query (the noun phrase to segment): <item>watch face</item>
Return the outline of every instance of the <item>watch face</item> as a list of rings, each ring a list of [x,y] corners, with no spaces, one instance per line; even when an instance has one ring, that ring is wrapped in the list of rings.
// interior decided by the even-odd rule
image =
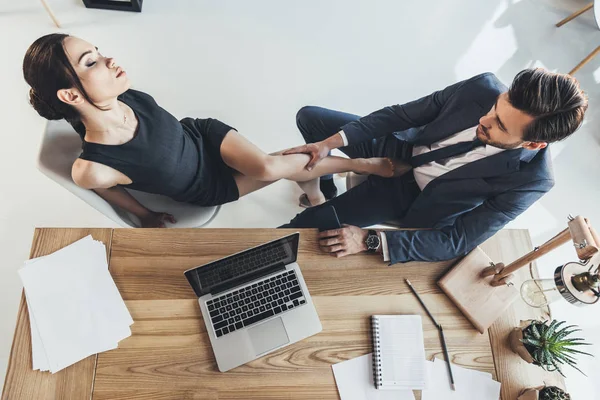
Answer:
[[[380,241],[378,236],[376,235],[371,235],[367,237],[366,245],[367,244],[368,249],[374,249],[378,248],[379,244]]]

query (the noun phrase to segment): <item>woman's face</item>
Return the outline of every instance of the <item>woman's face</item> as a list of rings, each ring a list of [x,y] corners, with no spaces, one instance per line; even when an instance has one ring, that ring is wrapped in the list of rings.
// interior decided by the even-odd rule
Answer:
[[[107,103],[113,100],[118,96],[128,90],[130,86],[130,82],[129,78],[123,69],[116,64],[114,59],[103,56],[95,46],[79,38],[70,36],[65,39],[63,44],[67,55],[83,86],[89,97],[95,104],[100,105]]]

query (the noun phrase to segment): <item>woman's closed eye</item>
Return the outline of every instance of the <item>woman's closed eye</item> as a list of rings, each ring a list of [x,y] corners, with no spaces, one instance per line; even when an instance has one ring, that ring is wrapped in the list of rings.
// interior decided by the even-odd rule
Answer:
[[[86,67],[90,67],[96,64],[96,61],[90,60],[87,64],[86,62]],[[100,52],[96,53],[98,54],[98,58],[104,57],[103,56]]]

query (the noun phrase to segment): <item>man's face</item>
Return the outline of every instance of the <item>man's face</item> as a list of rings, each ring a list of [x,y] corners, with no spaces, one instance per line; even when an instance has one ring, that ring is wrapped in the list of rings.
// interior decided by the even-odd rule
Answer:
[[[477,136],[483,143],[491,145],[498,148],[507,149],[525,148],[531,150],[535,150],[546,147],[547,143],[543,142],[531,142],[522,140],[525,129],[535,118],[513,107],[508,100],[507,92],[499,95],[495,104],[486,115],[480,118],[477,128]]]

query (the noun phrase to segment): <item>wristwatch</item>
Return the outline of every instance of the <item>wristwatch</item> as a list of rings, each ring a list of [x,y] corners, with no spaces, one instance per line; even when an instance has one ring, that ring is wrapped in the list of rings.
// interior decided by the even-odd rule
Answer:
[[[368,230],[368,235],[366,239],[366,244],[368,253],[369,252],[376,252],[379,248],[381,244],[381,241],[376,231],[374,230]]]

